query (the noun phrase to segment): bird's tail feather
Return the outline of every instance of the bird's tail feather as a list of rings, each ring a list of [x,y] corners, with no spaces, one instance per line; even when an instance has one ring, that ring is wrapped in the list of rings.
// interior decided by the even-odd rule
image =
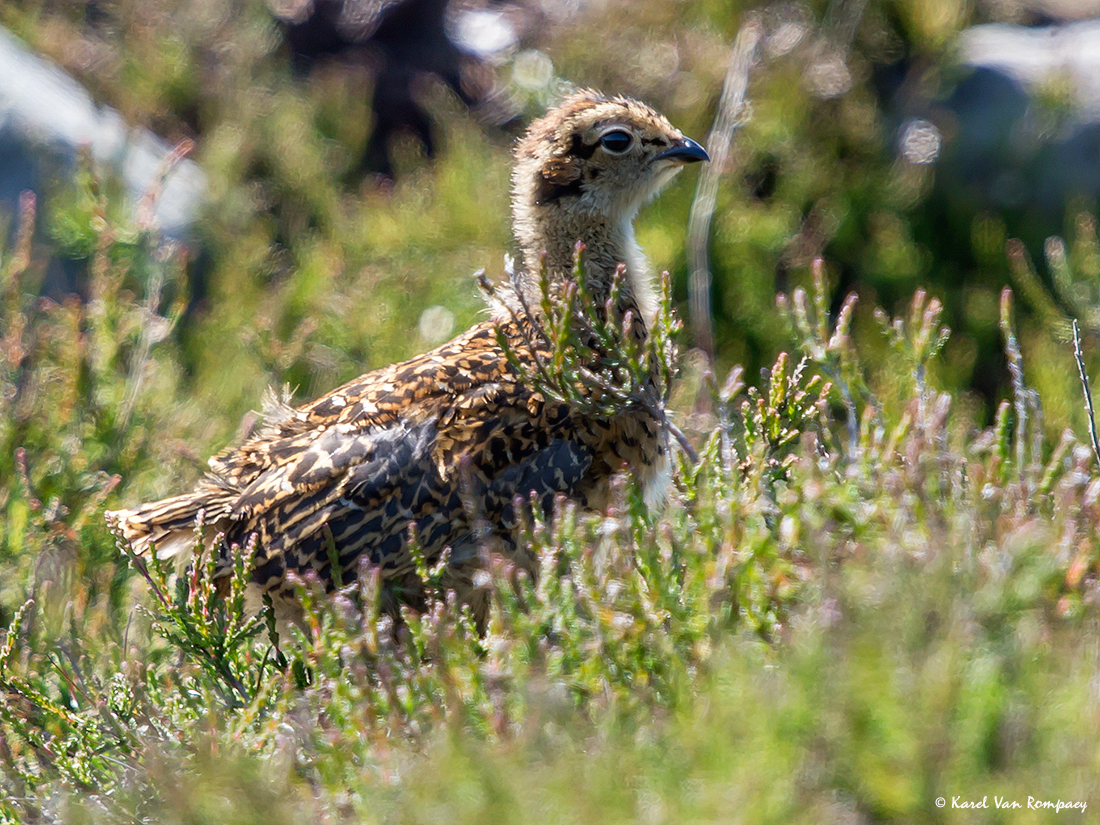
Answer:
[[[200,491],[168,498],[127,509],[108,511],[105,515],[109,523],[117,529],[138,555],[147,553],[151,546],[155,547],[158,559],[172,558],[193,548],[196,540],[195,529],[202,513],[202,523],[214,526],[228,514],[224,494],[218,495],[216,491]]]

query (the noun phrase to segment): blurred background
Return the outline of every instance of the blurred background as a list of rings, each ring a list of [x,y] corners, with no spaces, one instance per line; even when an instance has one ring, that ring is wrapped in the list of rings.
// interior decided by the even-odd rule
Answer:
[[[1030,380],[1044,396],[1049,429],[1084,426],[1067,320],[1081,318],[1088,353],[1095,349],[1100,261],[1094,221],[1100,184],[1100,20],[1100,3],[1011,0],[849,0],[752,4],[711,0],[190,0],[6,0],[0,13],[0,225],[13,233],[20,191],[33,188],[40,196],[36,243],[43,253],[22,286],[55,301],[86,293],[98,202],[122,225],[160,227],[165,253],[182,252],[186,265],[159,278],[160,306],[186,306],[163,345],[180,361],[182,387],[198,412],[163,447],[165,460],[195,466],[204,447],[223,445],[268,385],[288,384],[304,400],[364,371],[435,345],[472,322],[482,310],[471,274],[481,268],[498,274],[511,247],[508,197],[509,149],[523,126],[574,85],[637,96],[659,108],[689,136],[709,139],[737,31],[751,21],[760,31],[728,161],[720,170],[709,244],[715,371],[743,363],[751,377],[792,342],[775,306],[776,294],[809,284],[813,259],[823,258],[835,309],[851,290],[861,296],[854,329],[884,385],[903,371],[871,317],[875,305],[899,313],[919,286],[943,300],[953,334],[935,368],[934,383],[961,392],[976,425],[988,423],[1009,382],[997,320],[1000,291],[1009,284],[1019,295],[1019,327]],[[685,350],[695,338],[688,312],[687,220],[698,177],[691,170],[641,215],[638,234],[655,270],[668,269],[686,321]],[[169,154],[183,143],[186,161]]]

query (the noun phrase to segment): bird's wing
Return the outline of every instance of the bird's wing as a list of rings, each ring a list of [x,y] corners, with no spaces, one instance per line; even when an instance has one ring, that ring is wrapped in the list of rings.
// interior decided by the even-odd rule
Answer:
[[[410,399],[400,416],[387,414],[384,400],[354,384],[347,392],[354,400],[339,407],[342,414],[325,429],[292,434],[267,444],[265,469],[254,473],[236,498],[233,516],[246,521],[277,511],[278,533],[300,535],[328,522],[339,507],[369,513],[384,511],[384,522],[419,520],[430,514],[423,508],[446,508],[452,495],[464,491],[491,521],[512,520],[510,510],[513,497],[535,494],[547,509],[554,494],[572,492],[592,461],[590,451],[576,436],[573,419],[560,405],[548,404],[523,384],[497,350],[492,361],[478,362],[477,355],[465,347],[462,364],[445,361],[428,370],[421,359],[408,363],[397,385]]]
[[[506,368],[496,343],[494,323],[485,321],[443,346],[409,360],[367,373],[297,409],[269,398],[264,411],[264,423],[254,436],[210,459],[211,474],[240,491],[246,490],[265,474],[280,468],[308,486],[317,474],[327,475],[365,459],[375,434],[401,431],[402,422],[420,421],[433,416],[455,396],[466,391]]]

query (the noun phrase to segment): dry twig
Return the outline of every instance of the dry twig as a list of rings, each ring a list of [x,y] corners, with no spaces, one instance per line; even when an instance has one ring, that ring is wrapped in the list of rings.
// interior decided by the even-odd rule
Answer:
[[[740,29],[735,39],[718,109],[706,146],[711,161],[701,173],[690,212],[688,232],[689,280],[689,314],[695,346],[712,355],[714,350],[711,305],[711,280],[708,255],[710,227],[715,207],[719,179],[728,162],[733,134],[738,125],[744,107],[750,66],[762,34],[762,26],[757,18],[750,18]]]

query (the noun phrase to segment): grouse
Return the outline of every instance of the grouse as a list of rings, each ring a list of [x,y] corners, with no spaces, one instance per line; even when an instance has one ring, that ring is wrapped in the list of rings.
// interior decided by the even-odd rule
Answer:
[[[332,590],[341,578],[334,570],[355,571],[364,563],[374,566],[396,600],[416,604],[425,598],[409,543],[410,531],[429,564],[448,552],[442,583],[470,604],[483,621],[487,605],[472,586],[488,540],[496,538],[521,567],[534,568],[514,539],[517,498],[549,510],[559,493],[591,510],[607,506],[611,476],[628,466],[650,499],[658,498],[669,470],[669,435],[662,417],[638,405],[596,416],[536,388],[522,362],[541,357],[531,325],[538,323],[546,288],[573,278],[578,244],[584,244],[583,283],[597,308],[614,296],[619,318],[631,312],[633,336],[644,339],[658,309],[646,262],[633,233],[635,213],[686,164],[709,159],[705,150],[652,108],[634,99],[577,91],[530,126],[516,147],[512,184],[513,225],[518,251],[511,280],[496,296],[490,316],[450,342],[407,361],[369,372],[297,409],[269,397],[262,426],[244,442],[210,459],[208,472],[189,493],[106,514],[135,552],[174,556],[196,547],[195,527],[201,513],[208,544],[229,572],[234,553],[251,552],[249,592],[254,607],[265,593],[278,605],[296,603],[296,580],[315,575]]]

